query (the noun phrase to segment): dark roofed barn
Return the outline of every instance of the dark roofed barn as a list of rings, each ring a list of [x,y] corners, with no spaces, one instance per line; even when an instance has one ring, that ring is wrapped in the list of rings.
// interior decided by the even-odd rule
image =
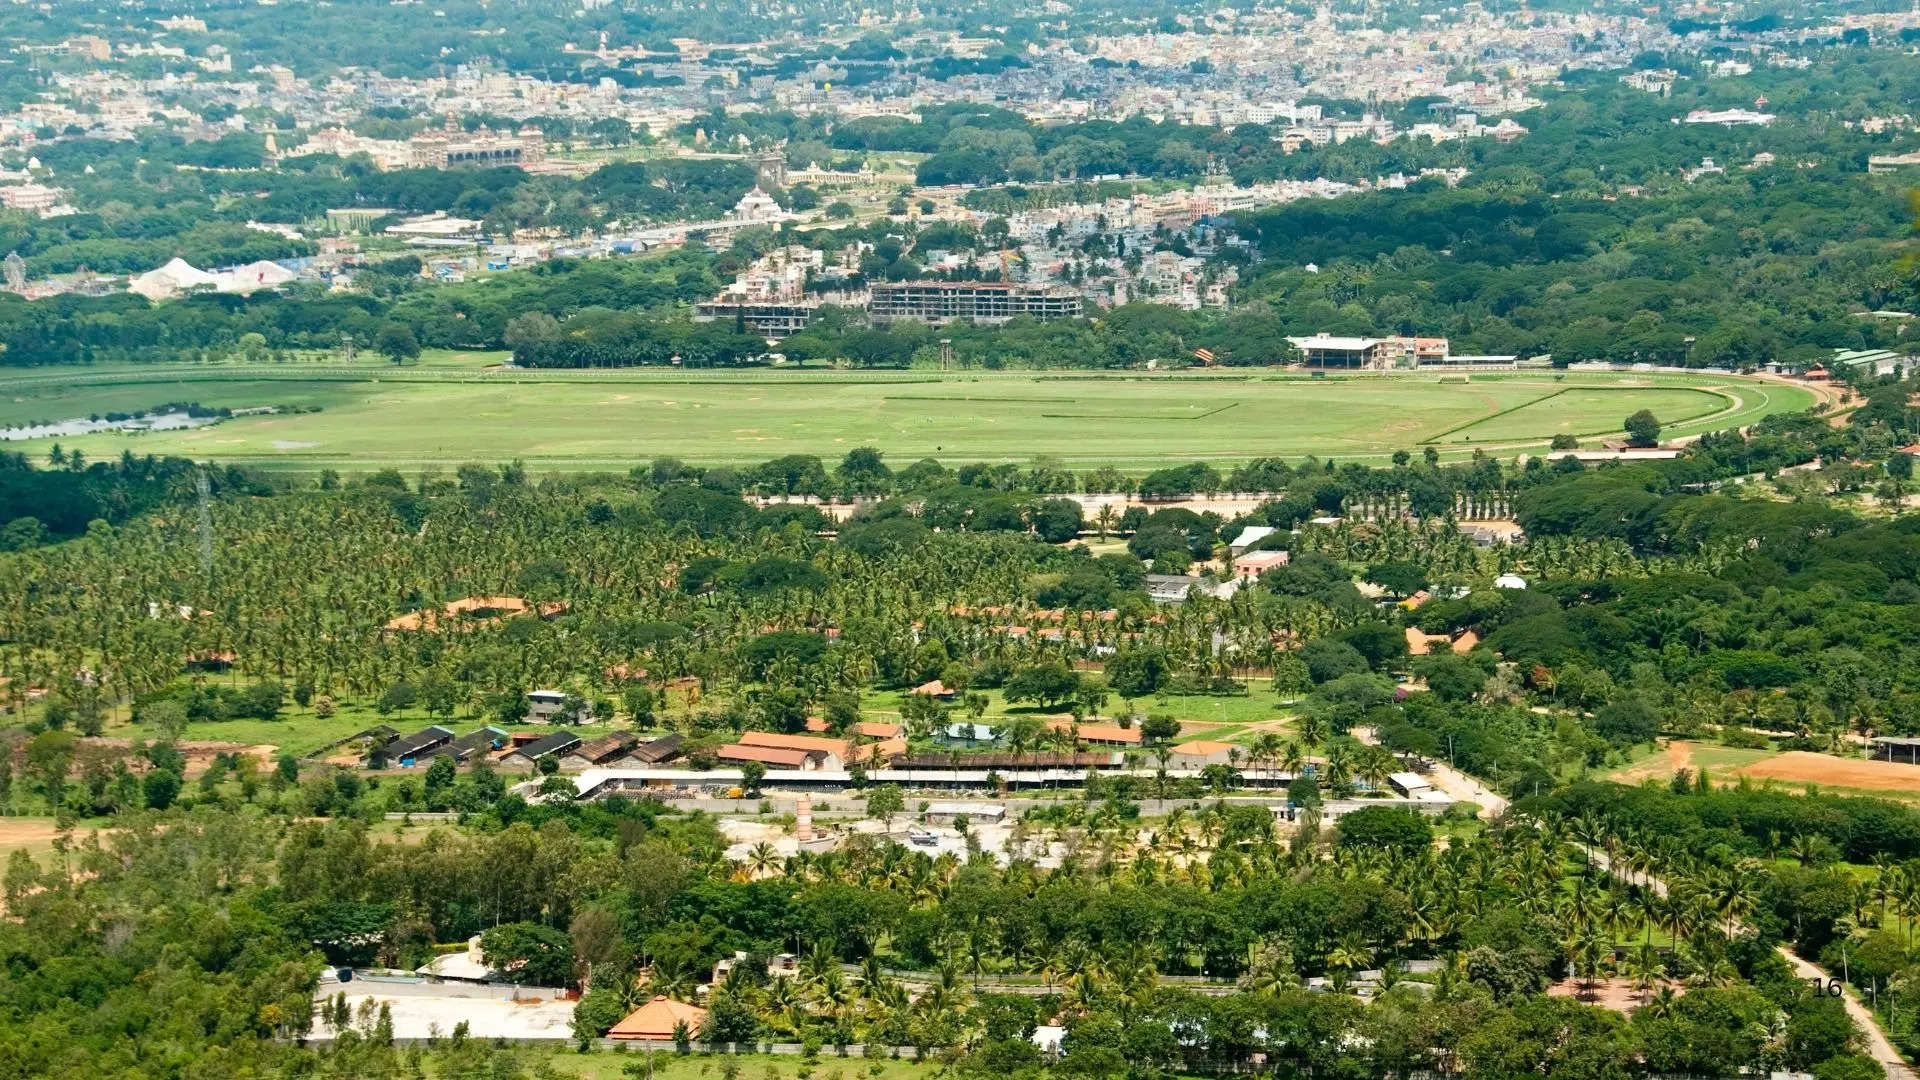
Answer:
[[[420,731],[393,741],[378,751],[387,759],[402,766],[410,766],[428,752],[451,742],[456,734],[450,729],[437,725],[432,725]]]
[[[649,765],[660,764],[681,756],[684,737],[677,733],[673,733],[634,748],[629,758],[636,762]]]
[[[523,745],[502,758],[502,763],[515,766],[533,766],[543,758],[557,754],[565,754],[577,747],[582,741],[577,735],[565,732],[557,732]]]
[[[421,755],[420,761],[442,756],[449,757],[458,764],[464,763],[476,754],[485,755],[508,744],[511,738],[505,730],[488,726],[469,733]]]

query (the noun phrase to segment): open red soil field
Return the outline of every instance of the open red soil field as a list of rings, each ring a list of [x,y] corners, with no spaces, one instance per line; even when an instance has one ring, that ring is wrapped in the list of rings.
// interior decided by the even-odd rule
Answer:
[[[1920,765],[1852,758],[1843,758],[1803,751],[1790,751],[1738,770],[1739,776],[1869,790],[1905,792],[1920,796]]]

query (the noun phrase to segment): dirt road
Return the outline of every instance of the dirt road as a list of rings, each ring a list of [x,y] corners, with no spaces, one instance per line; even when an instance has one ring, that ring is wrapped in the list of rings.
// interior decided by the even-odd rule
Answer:
[[[1889,1080],[1916,1080],[1916,1075],[1850,986],[1844,986],[1842,1000],[1847,1013],[1864,1038],[1868,1055],[1880,1064]],[[1615,871],[1608,856],[1602,851],[1581,846],[1595,866],[1625,881],[1647,885],[1657,896],[1666,897],[1668,889],[1664,880],[1647,875],[1622,874]],[[1817,965],[1799,956],[1784,944],[1776,947],[1778,953],[1801,978],[1826,984],[1833,982],[1833,976]]]

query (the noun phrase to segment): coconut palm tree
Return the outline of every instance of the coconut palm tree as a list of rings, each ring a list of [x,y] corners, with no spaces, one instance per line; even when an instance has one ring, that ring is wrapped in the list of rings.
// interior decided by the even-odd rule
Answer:
[[[1355,970],[1363,969],[1373,961],[1375,952],[1357,932],[1349,932],[1340,939],[1328,953],[1326,962],[1330,970],[1348,974]]]
[[[773,846],[769,842],[762,841],[753,845],[749,850],[743,865],[749,878],[755,879],[772,876],[781,865],[781,860]]]
[[[1302,773],[1306,756],[1299,740],[1286,740],[1278,752],[1279,769],[1291,777],[1297,777]]]
[[[1309,713],[1300,717],[1297,723],[1297,733],[1300,741],[1306,749],[1307,754],[1311,755],[1315,749],[1326,741],[1328,729],[1326,718],[1315,714]]]

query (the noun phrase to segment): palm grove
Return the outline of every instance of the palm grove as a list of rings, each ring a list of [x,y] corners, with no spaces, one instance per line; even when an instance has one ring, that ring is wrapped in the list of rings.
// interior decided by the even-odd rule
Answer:
[[[295,1052],[318,961],[409,964],[473,932],[502,964],[586,987],[578,1029],[592,1036],[644,994],[686,994],[722,956],[800,952],[802,979],[766,979],[748,962],[716,990],[701,1046],[781,1041],[937,1049],[959,1070],[1152,1074],[1248,1063],[1368,1076],[1434,1068],[1491,1076],[1580,1069],[1607,1076],[1793,1067],[1847,1078],[1869,1072],[1839,1005],[1789,975],[1775,941],[1881,990],[1910,978],[1920,815],[1893,802],[1721,789],[1685,775],[1668,791],[1564,783],[1660,732],[1785,727],[1820,748],[1848,729],[1901,730],[1912,714],[1918,543],[1907,522],[1864,519],[1829,502],[1701,493],[1720,480],[1813,461],[1820,476],[1911,424],[1906,385],[1888,384],[1848,429],[1788,417],[1711,439],[1675,462],[1597,469],[1419,461],[1376,470],[1271,462],[1249,466],[1275,498],[1246,520],[1291,526],[1324,509],[1349,518],[1285,538],[1294,559],[1231,599],[1150,605],[1141,575],[1207,558],[1236,523],[1179,509],[1080,523],[1047,468],[892,468],[875,454],[715,471],[663,460],[625,477],[546,478],[484,467],[283,490],[235,472],[219,478],[205,565],[180,468],[132,460],[29,473],[85,501],[122,489],[160,502],[0,560],[0,663],[16,708],[45,686],[3,774],[10,807],[118,817],[121,830],[36,864],[22,852],[7,867],[8,1059],[18,1070],[227,1075],[296,1061],[319,1075],[355,1075],[397,1059],[446,1076],[493,1052],[458,1039],[430,1052],[389,1049],[376,1016],[326,1052]],[[362,701],[511,721],[531,686],[566,686],[598,722],[682,731],[698,752],[747,728],[793,730],[812,712],[848,724],[868,695],[938,677],[963,692],[957,704],[917,703],[906,716],[919,740],[992,688],[1047,712],[1123,716],[1163,739],[1154,701],[1167,692],[1245,695],[1255,668],[1299,716],[1199,782],[1149,775],[1088,778],[1080,796],[1028,814],[1004,864],[985,854],[937,859],[881,842],[785,861],[763,848],[729,862],[711,821],[645,803],[524,800],[488,765],[385,777],[298,760],[225,759],[190,785],[174,741],[185,731]],[[1384,765],[1355,729],[1409,754],[1444,755],[1521,799],[1508,821],[1437,847],[1426,823],[1382,808],[1314,828],[1317,800],[1377,786]],[[1141,797],[1221,790],[1311,761],[1319,778],[1290,792],[1309,820],[1280,832],[1270,812],[1222,804],[1142,820]],[[739,491],[795,479],[892,494],[830,535],[813,507],[752,508]],[[478,619],[448,634],[388,630],[394,616],[469,595],[526,597],[552,618]],[[1470,501],[1510,508],[1529,529],[1523,546],[1476,548],[1450,521]],[[386,812],[437,808],[467,816],[419,846],[374,842],[363,823]],[[1552,981],[1630,979],[1644,1001],[1630,1017],[1540,993]],[[1409,658],[1406,625],[1436,636],[1474,630],[1479,649]],[[131,754],[74,739],[124,715],[142,742]],[[1015,718],[1020,752],[1074,746],[1074,735]],[[1362,595],[1356,581],[1446,597],[1409,612]],[[1124,534],[1127,549],[1098,556],[1060,543],[1080,528]],[[1064,1057],[1046,1065],[1024,1034],[1065,1016]],[[699,704],[668,708],[652,687],[685,675],[705,689]],[[500,1050],[498,1069],[551,1070],[553,1061]],[[1006,976],[1040,980],[1042,998],[995,993]],[[234,670],[218,680],[182,671],[211,655]],[[1526,591],[1484,587],[1509,569],[1531,577]],[[1224,983],[1205,996],[1163,980],[1171,975]],[[1895,1007],[1886,1022],[1908,1040],[1914,1015]],[[1409,670],[1430,692],[1394,693]]]

